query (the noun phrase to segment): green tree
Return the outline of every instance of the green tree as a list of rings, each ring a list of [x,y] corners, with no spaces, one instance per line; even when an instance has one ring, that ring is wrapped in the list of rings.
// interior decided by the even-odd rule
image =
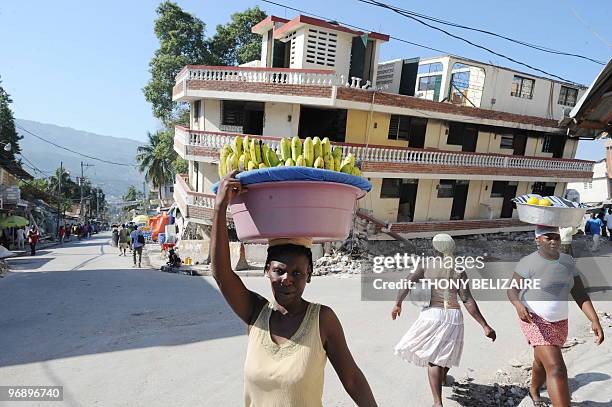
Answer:
[[[186,64],[210,64],[210,54],[204,38],[205,24],[198,18],[182,10],[176,3],[165,1],[158,6],[156,10],[158,17],[155,21],[154,32],[159,41],[160,46],[149,63],[151,78],[143,90],[146,100],[152,104],[154,116],[168,124],[181,115],[181,111],[172,101],[172,89],[175,83],[175,77]]]
[[[122,197],[123,201],[129,202],[133,202],[137,200],[139,196],[139,194],[135,187],[131,184],[128,189],[124,195]]]
[[[153,187],[159,189],[159,197],[161,201],[161,187],[173,181],[174,175],[173,161],[175,157],[168,153],[173,141],[173,137],[172,133],[164,131],[159,131],[155,133],[148,133],[148,144],[137,147],[137,152],[136,159],[139,165],[139,171],[145,175],[145,179],[153,185]]]
[[[13,113],[9,106],[12,100],[7,92],[3,88],[1,79],[0,81],[0,150],[1,154],[0,156],[3,160],[7,159],[11,161],[15,161],[15,154],[20,153],[19,141],[21,138],[16,131],[15,126]],[[11,150],[7,152],[3,149],[6,143],[11,143]]]
[[[210,52],[215,65],[236,65],[260,59],[261,50],[261,35],[250,32],[252,27],[267,17],[266,13],[257,6],[241,12],[233,14],[229,23],[217,26],[215,35],[208,41]]]

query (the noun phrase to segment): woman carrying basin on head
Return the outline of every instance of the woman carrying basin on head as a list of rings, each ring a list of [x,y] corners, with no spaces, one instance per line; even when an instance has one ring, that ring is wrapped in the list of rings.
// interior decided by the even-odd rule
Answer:
[[[376,406],[369,384],[354,360],[348,348],[340,322],[335,314],[329,307],[307,301],[302,297],[306,284],[310,282],[313,266],[309,239],[279,239],[270,242],[264,271],[270,282],[274,300],[270,302],[258,294],[247,289],[237,274],[231,269],[228,233],[226,223],[226,212],[230,201],[239,194],[248,192],[232,172],[221,180],[216,198],[210,248],[212,273],[223,295],[236,314],[248,325],[249,333],[244,375],[245,385],[245,405],[251,407],[311,407],[322,406],[324,368],[328,357],[346,391],[358,406]]]
[[[520,325],[529,345],[533,347],[534,355],[532,370],[532,377],[529,394],[535,406],[547,406],[540,398],[540,388],[545,384],[554,407],[570,407],[570,400],[567,371],[561,351],[568,334],[568,302],[570,294],[580,308],[591,322],[596,344],[601,344],[605,338],[598,316],[584,287],[572,257],[560,252],[561,240],[559,228],[548,226],[536,226],[535,237],[538,250],[520,260],[516,266],[513,279],[518,282],[524,279],[538,282],[538,288],[528,288],[522,291],[514,288],[507,291],[508,297],[516,309]]]

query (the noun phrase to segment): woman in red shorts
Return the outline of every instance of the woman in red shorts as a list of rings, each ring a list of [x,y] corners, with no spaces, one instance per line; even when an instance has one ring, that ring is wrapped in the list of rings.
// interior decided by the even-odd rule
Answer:
[[[570,294],[587,317],[591,321],[596,344],[601,344],[605,337],[596,312],[579,276],[573,257],[560,252],[560,236],[558,227],[537,226],[535,234],[538,250],[520,260],[515,269],[513,279],[521,284],[523,280],[531,280],[531,287],[519,291],[515,288],[508,290],[508,297],[515,307],[520,320],[521,329],[528,342],[534,349],[534,359],[532,369],[532,377],[529,394],[536,407],[548,405],[540,397],[540,388],[545,384],[554,407],[570,407],[570,400],[567,371],[561,351],[568,334],[568,304]],[[529,286],[525,283],[519,286]]]

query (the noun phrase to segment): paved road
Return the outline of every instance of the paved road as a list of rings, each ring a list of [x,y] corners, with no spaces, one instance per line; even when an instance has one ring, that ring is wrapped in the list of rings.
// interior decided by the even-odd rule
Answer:
[[[164,273],[149,269],[132,269],[130,258],[119,257],[116,250],[107,245],[108,235],[98,235],[90,240],[41,251],[35,258],[24,257],[10,260],[15,272],[0,280],[0,385],[63,385],[67,406],[238,406],[242,404],[242,370],[246,346],[245,328],[224,302],[211,279]],[[430,400],[425,371],[411,366],[392,355],[392,347],[417,316],[417,309],[407,305],[401,320],[393,322],[389,319],[390,303],[360,301],[360,278],[316,277],[307,288],[306,297],[331,306],[339,316],[344,326],[350,347],[372,386],[380,406],[427,406]],[[529,352],[515,322],[514,310],[505,302],[480,303],[484,313],[498,332],[499,340],[493,345],[482,335],[479,327],[466,315],[466,341],[462,366],[450,372],[456,379],[468,375],[483,384],[495,376],[496,369],[507,369],[509,359],[528,359]],[[575,400],[595,400],[601,407],[612,398],[612,332],[608,331],[609,340],[599,350],[588,344],[581,345],[567,355],[570,376],[575,378]],[[353,406],[328,364],[324,400],[326,406]],[[244,279],[250,288],[267,296],[270,292],[267,279],[254,277]],[[579,335],[585,331],[584,319],[572,307],[570,335]],[[593,260],[601,266],[610,263],[610,257],[604,256]],[[612,311],[611,303],[600,302],[598,308]],[[465,402],[448,401],[447,406],[465,405]],[[511,264],[497,263],[496,267],[511,269]],[[451,389],[447,388],[444,395],[451,396]],[[38,404],[17,403],[21,406]]]

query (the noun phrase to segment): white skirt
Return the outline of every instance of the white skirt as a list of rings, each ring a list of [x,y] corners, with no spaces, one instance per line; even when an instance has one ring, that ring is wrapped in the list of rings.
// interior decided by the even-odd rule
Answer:
[[[459,366],[463,347],[464,333],[463,316],[460,309],[447,309],[436,307],[430,307],[421,311],[418,318],[394,348],[395,354],[405,360],[418,366],[427,366],[429,363],[444,367]]]

